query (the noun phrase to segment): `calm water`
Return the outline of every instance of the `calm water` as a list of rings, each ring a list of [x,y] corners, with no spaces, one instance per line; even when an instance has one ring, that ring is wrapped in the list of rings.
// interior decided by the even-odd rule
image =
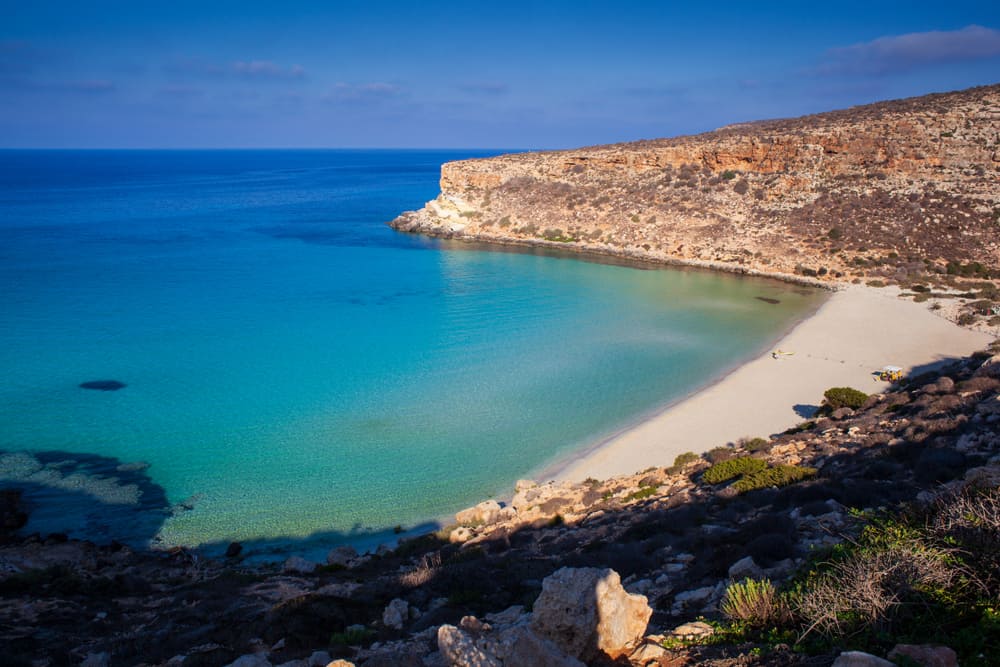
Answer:
[[[382,535],[399,524],[409,528],[504,491],[517,479],[621,427],[763,349],[823,296],[773,282],[693,271],[645,270],[536,254],[486,251],[397,234],[383,223],[435,196],[440,163],[481,153],[401,151],[292,151],[16,152],[0,152],[0,369],[0,485],[25,487],[37,509],[31,529],[216,548],[238,539],[259,550],[290,548],[300,551]],[[81,381],[116,379],[128,386],[113,392],[80,389]]]

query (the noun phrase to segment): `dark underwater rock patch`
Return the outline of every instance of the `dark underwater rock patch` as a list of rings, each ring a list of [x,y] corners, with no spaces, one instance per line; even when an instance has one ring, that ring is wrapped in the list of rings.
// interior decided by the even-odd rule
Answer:
[[[761,296],[756,296],[755,298],[766,303],[774,305],[779,304],[781,300],[773,298]]]
[[[104,391],[116,391],[126,387],[126,384],[117,380],[93,380],[80,383],[79,387],[85,389]]]

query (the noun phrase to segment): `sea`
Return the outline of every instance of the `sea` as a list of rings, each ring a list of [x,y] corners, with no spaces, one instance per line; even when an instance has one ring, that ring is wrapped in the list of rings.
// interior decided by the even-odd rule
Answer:
[[[516,479],[534,476],[718,378],[765,349],[824,300],[822,292],[774,281],[699,270],[634,265],[550,251],[466,244],[397,233],[385,223],[437,196],[441,163],[506,151],[382,150],[6,151],[0,161],[0,487],[21,490],[32,517],[24,530],[158,548],[185,546],[216,554],[236,540],[257,557],[319,554],[340,543],[368,547],[431,528],[464,506],[510,493]]]

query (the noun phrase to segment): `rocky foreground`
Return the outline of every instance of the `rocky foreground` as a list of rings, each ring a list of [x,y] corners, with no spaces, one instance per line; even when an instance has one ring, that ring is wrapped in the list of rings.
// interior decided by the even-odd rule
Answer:
[[[699,135],[570,150],[520,154],[448,163],[442,167],[440,196],[420,210],[403,214],[390,224],[399,230],[469,240],[540,245],[663,262],[677,262],[815,281],[881,280],[901,283],[1000,278],[1000,84],[961,91],[874,104],[800,118],[746,123]],[[968,311],[971,319],[997,316],[988,307]],[[1000,304],[995,290],[984,296]]]
[[[9,532],[22,521],[14,494],[6,495],[2,521],[8,532],[0,552],[0,637],[5,665],[326,665],[339,658],[360,665],[667,665],[830,664],[847,645],[834,638],[816,645],[790,634],[783,643],[711,642],[717,620],[730,583],[748,578],[783,586],[858,534],[858,527],[880,508],[925,507],[969,487],[996,499],[1000,483],[1000,345],[994,351],[958,361],[942,371],[912,379],[854,409],[840,407],[783,435],[721,446],[701,456],[686,455],[631,476],[573,484],[521,482],[507,506],[490,500],[457,515],[455,525],[371,555],[333,549],[324,565],[292,557],[281,567],[243,566],[235,544],[226,562],[205,560],[190,552],[152,553],[43,536],[19,537]],[[982,579],[981,589],[1000,604],[1000,576]],[[979,555],[1000,575],[996,548]],[[931,649],[902,647],[910,655]]]

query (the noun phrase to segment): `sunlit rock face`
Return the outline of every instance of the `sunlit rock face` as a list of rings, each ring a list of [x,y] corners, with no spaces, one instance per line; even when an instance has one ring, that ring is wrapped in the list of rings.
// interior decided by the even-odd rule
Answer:
[[[404,214],[391,223],[396,229],[452,237],[572,247],[656,260],[701,263],[742,271],[796,275],[824,280],[876,275],[901,278],[956,260],[1000,267],[1000,198],[996,186],[1000,165],[1000,86],[996,85],[876,104],[799,118],[739,124],[700,135],[552,152],[528,153],[448,163],[442,167],[440,196],[420,210]]]

